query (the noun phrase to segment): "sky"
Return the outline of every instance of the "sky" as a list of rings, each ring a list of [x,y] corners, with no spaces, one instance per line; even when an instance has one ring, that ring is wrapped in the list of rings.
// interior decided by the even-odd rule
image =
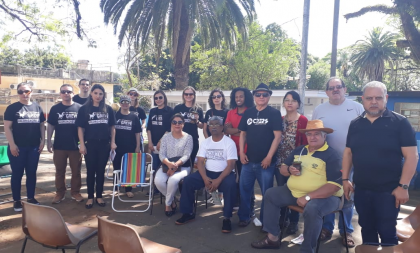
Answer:
[[[119,50],[117,38],[113,33],[113,28],[103,24],[103,15],[100,9],[98,0],[81,0],[80,9],[82,15],[83,21],[89,24],[89,26],[95,28],[89,31],[89,36],[93,38],[97,41],[97,48],[88,48],[86,42],[75,39],[65,45],[70,54],[73,61],[82,60],[89,60],[92,65],[93,69],[102,70],[111,70],[117,72],[123,72],[123,69],[118,67],[117,61],[123,50]],[[338,43],[338,48],[344,48],[364,38],[372,28],[380,26],[386,26],[387,15],[376,13],[370,13],[361,17],[349,20],[347,23],[343,16],[347,13],[356,11],[365,6],[380,4],[392,5],[392,0],[341,0],[340,12]],[[304,0],[261,0],[257,5],[257,10],[258,20],[262,26],[266,26],[272,23],[280,24],[290,37],[299,42],[301,41],[303,8]],[[310,15],[308,46],[308,52],[315,56],[322,57],[331,52],[334,0],[311,0]],[[63,11],[72,12],[71,8]]]

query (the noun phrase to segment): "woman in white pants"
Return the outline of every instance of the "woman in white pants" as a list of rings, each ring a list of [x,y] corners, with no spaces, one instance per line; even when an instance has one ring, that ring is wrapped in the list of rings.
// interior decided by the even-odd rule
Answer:
[[[160,160],[162,161],[163,167],[157,171],[155,181],[156,186],[161,193],[166,196],[165,205],[165,214],[169,217],[176,213],[177,205],[174,200],[174,197],[177,190],[179,181],[189,174],[190,170],[190,157],[193,147],[193,141],[190,135],[182,131],[184,124],[184,117],[178,113],[173,115],[170,121],[171,123],[171,132],[164,135],[161,140],[159,155]],[[166,174],[163,169],[164,165],[168,166]]]

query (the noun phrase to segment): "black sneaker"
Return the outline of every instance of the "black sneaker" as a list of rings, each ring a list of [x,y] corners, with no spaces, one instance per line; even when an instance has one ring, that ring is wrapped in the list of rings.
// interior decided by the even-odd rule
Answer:
[[[21,201],[15,201],[13,207],[14,207],[14,211],[17,212],[21,212],[22,210],[22,206]]]
[[[195,214],[183,214],[183,216],[175,222],[178,225],[182,225],[194,220],[195,218]]]
[[[224,219],[223,221],[222,232],[225,233],[230,233],[232,229],[231,224],[231,220],[229,219]]]
[[[290,222],[290,223],[286,231],[286,234],[289,235],[295,234],[298,230],[298,223],[294,222]]]
[[[41,204],[34,198],[32,199],[28,199],[27,202],[32,204],[39,205]]]

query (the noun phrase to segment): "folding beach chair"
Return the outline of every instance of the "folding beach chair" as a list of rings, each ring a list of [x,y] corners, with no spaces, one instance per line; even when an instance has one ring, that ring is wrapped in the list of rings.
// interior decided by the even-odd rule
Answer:
[[[118,194],[119,201],[126,202],[148,203],[147,208],[140,210],[135,210],[131,209],[125,210],[117,210],[114,206],[114,201],[116,193],[115,187],[118,193],[120,192],[120,187],[125,187],[129,186],[134,187],[148,187],[151,193],[153,189],[153,178],[154,170],[151,168],[149,178],[150,178],[149,182],[146,182],[146,178],[147,168],[146,159],[148,155],[152,161],[153,157],[149,154],[145,153],[127,153],[123,156],[120,170],[114,170],[115,177],[113,186],[112,205],[113,210],[117,212],[146,212],[150,207],[152,215],[153,201],[153,194],[151,194],[144,200],[129,200],[121,199],[120,194]]]

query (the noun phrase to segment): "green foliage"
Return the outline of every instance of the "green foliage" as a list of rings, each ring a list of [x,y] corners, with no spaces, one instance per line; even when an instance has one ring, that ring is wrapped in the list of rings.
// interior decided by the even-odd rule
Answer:
[[[329,79],[330,75],[330,64],[327,63],[323,61],[318,61],[309,67],[307,73],[310,77],[308,82],[307,85],[308,89],[315,90],[324,90],[325,88],[326,81]]]

